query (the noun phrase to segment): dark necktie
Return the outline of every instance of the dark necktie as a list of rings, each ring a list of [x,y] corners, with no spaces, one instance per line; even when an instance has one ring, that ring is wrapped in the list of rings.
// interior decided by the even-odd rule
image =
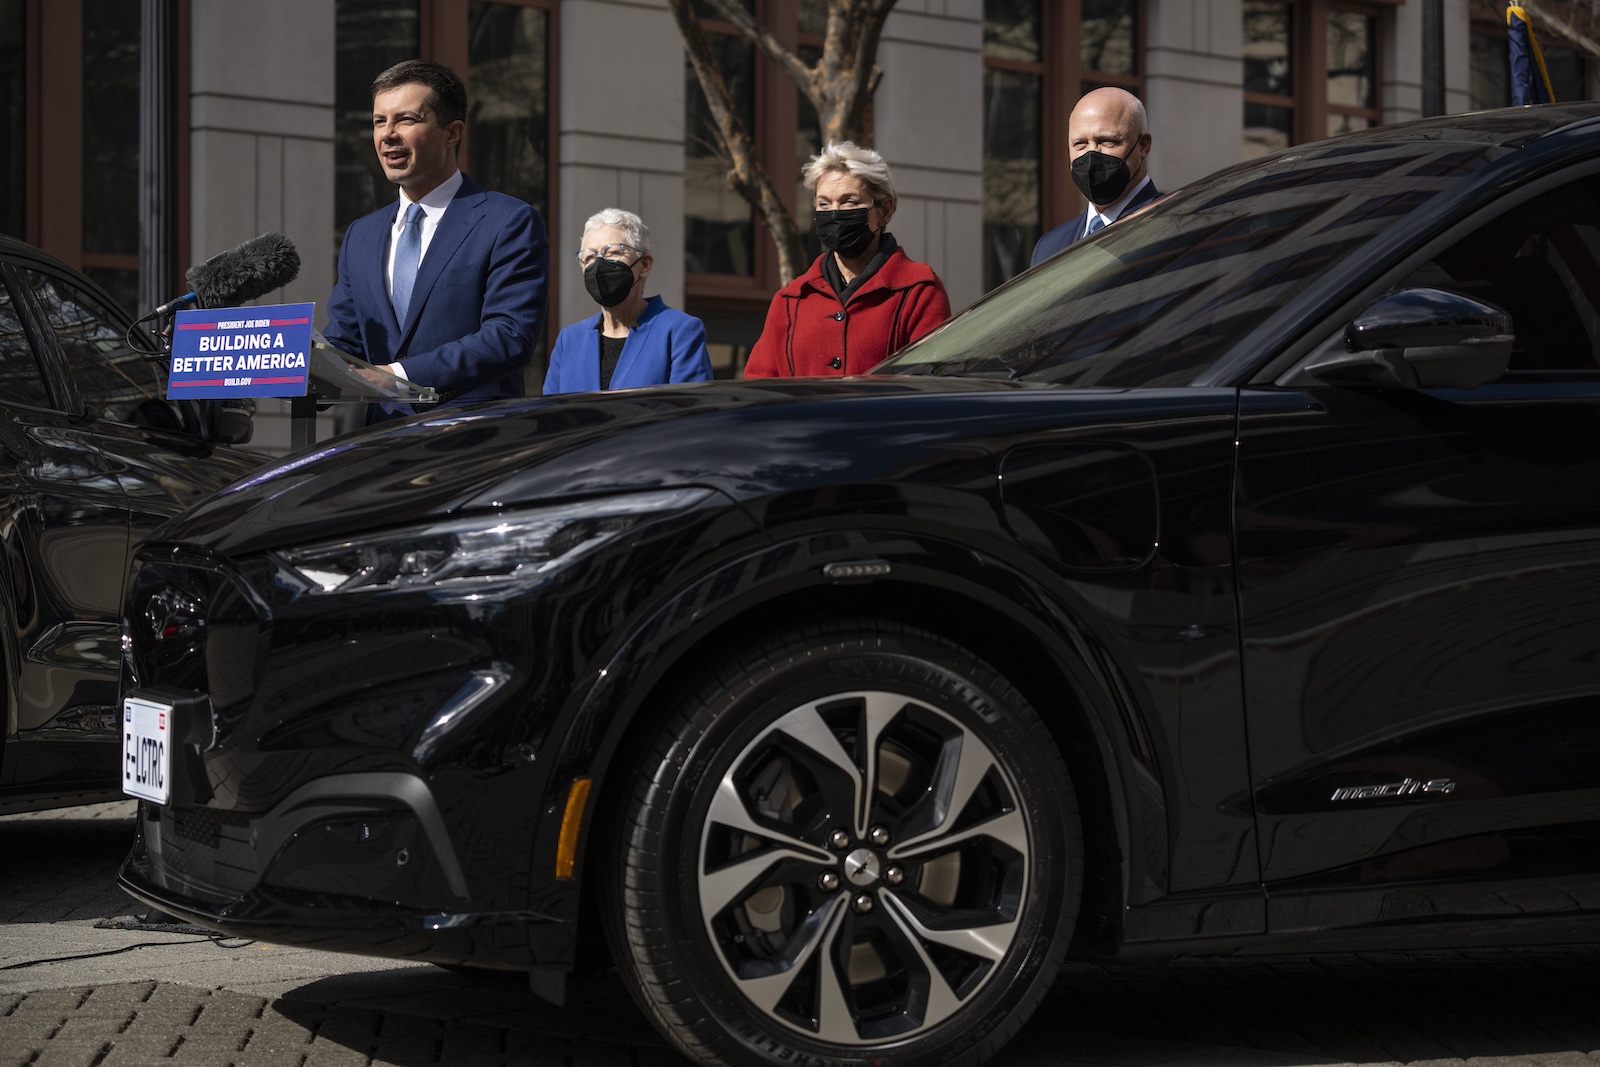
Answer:
[[[1102,215],[1096,213],[1091,216],[1087,224],[1085,236],[1091,235],[1098,231],[1105,225],[1104,220]]]
[[[404,324],[421,257],[421,223],[424,216],[424,208],[415,203],[408,206],[402,230],[395,245],[391,302],[398,322]]]

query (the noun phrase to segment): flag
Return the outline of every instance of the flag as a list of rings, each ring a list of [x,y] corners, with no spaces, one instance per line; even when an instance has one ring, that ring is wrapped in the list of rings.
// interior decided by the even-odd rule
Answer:
[[[1507,7],[1511,93],[1513,106],[1554,102],[1554,95],[1549,76],[1528,15],[1522,7],[1514,5]]]

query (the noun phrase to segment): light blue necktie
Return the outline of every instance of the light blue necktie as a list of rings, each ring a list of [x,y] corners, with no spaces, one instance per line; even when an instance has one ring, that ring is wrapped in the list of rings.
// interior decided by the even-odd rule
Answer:
[[[421,223],[425,212],[420,204],[413,203],[408,207],[401,232],[395,246],[391,300],[398,322],[404,324],[421,257]]]
[[[1098,231],[1105,225],[1104,220],[1102,215],[1096,213],[1090,217],[1086,229],[1085,236],[1091,235]]]

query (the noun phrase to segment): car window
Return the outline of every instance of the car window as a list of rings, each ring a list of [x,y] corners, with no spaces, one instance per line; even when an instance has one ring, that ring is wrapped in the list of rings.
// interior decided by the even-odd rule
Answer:
[[[98,298],[66,280],[25,269],[18,272],[33,291],[56,338],[78,392],[89,409],[97,416],[125,423],[178,430],[184,425],[177,405],[164,399],[165,383],[160,364],[148,361],[128,346],[119,319]]]
[[[8,290],[0,284],[0,400],[40,408],[54,407],[32,345],[26,333]]]
[[[1493,220],[1419,269],[1403,283],[1403,287],[1424,285],[1454,291],[1500,306],[1511,314],[1515,340],[1509,368],[1510,372],[1600,371],[1600,176],[1591,176],[1541,195]]]
[[[877,368],[875,372],[1008,378],[1064,386],[1149,387],[1186,385],[1335,264],[1497,154],[1483,146],[1444,142],[1402,142],[1362,146],[1355,156],[1336,141],[1247,164],[1191,186],[1144,211],[1105,229],[1015,280]]]

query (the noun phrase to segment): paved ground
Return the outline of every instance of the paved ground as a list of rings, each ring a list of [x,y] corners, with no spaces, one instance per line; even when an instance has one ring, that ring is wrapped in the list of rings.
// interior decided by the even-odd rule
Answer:
[[[0,1067],[134,1067],[179,1063],[199,1067],[354,1067],[431,1064],[560,1067],[652,1067],[685,1063],[653,1033],[618,984],[601,984],[582,1005],[561,1012],[532,997],[517,981],[469,982],[437,968],[194,935],[102,928],[132,907],[112,882],[131,833],[131,804],[0,818]],[[1072,965],[1022,1035],[995,1062],[998,1067],[1287,1067],[1345,1064],[1461,1065],[1484,1067],[1600,1067],[1600,945],[1556,950],[1386,954],[1180,962],[1145,969]]]

